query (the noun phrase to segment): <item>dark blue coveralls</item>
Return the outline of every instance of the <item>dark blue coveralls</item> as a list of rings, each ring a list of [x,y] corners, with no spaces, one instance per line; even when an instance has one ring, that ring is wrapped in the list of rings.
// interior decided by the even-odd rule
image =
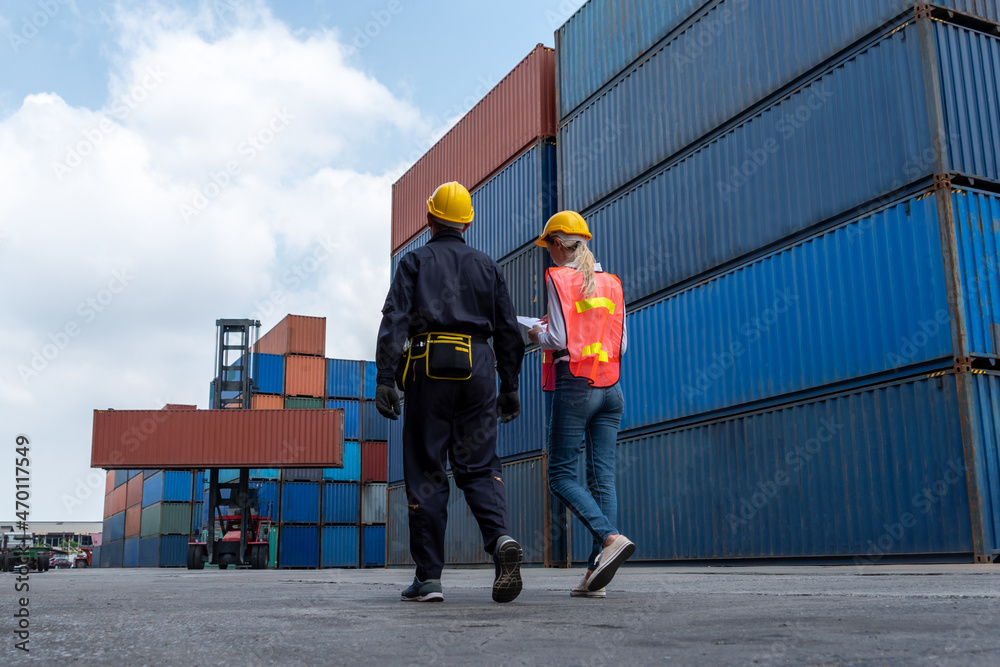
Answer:
[[[403,461],[408,506],[411,557],[417,565],[416,576],[421,581],[440,578],[444,563],[444,543],[449,489],[445,458],[449,456],[457,487],[461,488],[481,530],[486,551],[491,554],[498,537],[511,534],[499,459],[496,453],[497,419],[496,375],[500,377],[500,393],[516,392],[524,347],[503,274],[491,257],[467,245],[458,231],[441,230],[426,245],[403,255],[384,305],[376,352],[377,383],[391,387],[401,378],[406,359],[403,343],[423,333],[458,333],[472,336],[472,377],[466,381],[427,378],[419,364],[406,375],[404,390]],[[493,348],[485,341],[493,337]]]

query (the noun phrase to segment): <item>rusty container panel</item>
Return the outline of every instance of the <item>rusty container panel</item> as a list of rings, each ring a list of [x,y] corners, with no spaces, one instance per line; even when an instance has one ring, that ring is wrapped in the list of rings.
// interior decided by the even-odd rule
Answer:
[[[252,409],[259,410],[279,410],[284,408],[284,402],[282,396],[278,395],[256,394],[252,396]]]
[[[286,359],[285,396],[308,397],[323,397],[325,390],[326,361],[324,358],[298,355],[288,355]]]
[[[125,515],[125,532],[124,534],[126,538],[137,537],[140,535],[142,510],[141,504],[126,510]]]
[[[113,490],[109,498],[106,514],[111,515],[117,514],[125,511],[127,503],[127,487],[123,485]]]
[[[143,493],[143,483],[144,477],[140,475],[130,480],[129,481],[126,486],[126,508],[130,508],[137,505],[141,505]]]
[[[288,315],[263,336],[259,340],[254,350],[258,353],[281,355],[293,354],[324,357],[325,353],[326,318],[296,315]]]
[[[339,467],[343,465],[343,413],[338,410],[206,410],[173,412],[97,410],[94,414],[92,450],[92,466],[104,468],[158,468],[181,469],[216,467],[224,468],[323,467]],[[112,493],[121,492],[121,511],[125,509],[125,487],[120,487]]]
[[[374,442],[363,442],[361,445],[361,481],[366,482],[387,482],[387,465],[388,443],[383,441],[376,441]]]
[[[451,181],[458,181],[471,191],[538,138],[555,136],[555,52],[539,44],[465,116],[394,184],[392,190],[392,252],[401,249],[426,226],[427,199],[440,184]]]
[[[111,494],[115,486],[114,480],[115,480],[115,470],[108,470],[106,476],[106,480],[105,495],[106,497]]]

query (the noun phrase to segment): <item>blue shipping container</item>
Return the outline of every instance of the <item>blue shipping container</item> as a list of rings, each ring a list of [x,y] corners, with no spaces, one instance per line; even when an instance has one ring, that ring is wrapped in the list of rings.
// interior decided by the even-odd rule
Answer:
[[[199,488],[204,476],[200,475],[194,480],[190,471],[162,471],[144,480],[143,489],[142,506],[145,507],[162,501],[192,502],[192,484]]]
[[[323,526],[322,531],[322,567],[358,567],[359,549],[358,530],[357,526]]]
[[[124,549],[123,540],[119,539],[108,543],[102,546],[102,558],[105,562],[100,566],[112,568],[119,568],[123,567],[123,553]]]
[[[320,520],[320,504],[319,500],[320,484],[313,482],[285,482],[282,489],[281,522],[302,523],[318,524]]]
[[[334,397],[352,399],[359,399],[363,390],[363,384],[362,380],[364,361],[333,359],[327,359],[327,380],[326,389],[328,397]]]
[[[281,476],[281,468],[275,468],[273,469],[250,469],[250,480],[278,480]]]
[[[377,367],[374,361],[366,361],[364,364],[364,391],[363,395],[365,399],[374,399],[375,397],[377,384]]]
[[[256,386],[255,393],[274,394],[279,394],[283,393],[285,371],[284,364],[284,357],[281,355],[253,353],[254,374],[253,381]]]
[[[353,440],[344,440],[344,468],[327,468],[323,469],[322,477],[324,481],[360,482],[361,474],[361,453],[360,442]]]
[[[259,505],[259,512],[261,517],[268,517],[273,521],[278,521],[280,516],[280,503],[279,484],[276,482],[251,482],[250,487],[257,490]]]
[[[139,537],[125,538],[123,544],[123,567],[139,567]]]
[[[516,315],[540,318],[546,311],[546,301],[545,272],[550,264],[549,256],[546,250],[535,245],[533,241],[514,254],[498,263],[504,277]]]
[[[129,472],[130,471],[126,470],[119,469],[114,471],[114,488],[116,488],[127,482],[129,478]]]
[[[391,278],[394,278],[399,262],[404,255],[409,252],[426,244],[430,239],[431,235],[429,229],[426,228],[406,245],[391,257]]]
[[[114,517],[108,517],[103,520],[102,527],[102,543],[106,543],[111,541],[112,519]]]
[[[359,520],[359,500],[360,488],[359,484],[343,482],[331,482],[323,484],[323,524],[330,524],[357,524]]]
[[[566,121],[558,134],[563,162],[562,196],[565,208],[581,211],[732,119],[813,68],[834,57],[872,31],[898,17],[910,21],[914,10],[905,8],[899,0],[851,0],[838,2],[836,7],[811,0],[770,0],[766,2],[723,0],[713,4],[617,78],[615,82]],[[559,74],[572,81],[580,73],[562,69]],[[906,117],[892,118],[904,123]]]
[[[279,548],[278,563],[281,568],[317,568],[319,564],[319,526],[292,526],[286,525],[281,527],[279,537]]]
[[[389,424],[389,434],[387,440],[387,457],[388,461],[387,466],[387,480],[390,485],[402,483],[404,478],[404,473],[402,457],[403,450],[402,441],[403,425],[405,413],[405,401],[400,401],[401,413],[397,420],[388,420]]]
[[[414,565],[410,553],[408,522],[408,510],[405,489],[402,485],[388,488],[387,524],[386,529],[386,564],[390,566],[397,565]]]
[[[139,567],[185,567],[188,541],[188,537],[181,535],[163,536],[158,535],[139,539]]]
[[[363,527],[363,561],[362,565],[365,567],[384,567],[386,563],[386,525],[372,525]]]
[[[517,419],[506,424],[498,424],[497,441],[497,453],[502,459],[544,450],[547,446],[547,438],[549,419],[549,410],[552,398],[552,393],[542,391],[542,354],[540,348],[534,348],[527,351],[522,362],[518,392],[521,405],[521,414]]]
[[[973,522],[982,524],[982,536],[973,535],[980,562],[991,562],[1000,552],[1000,376],[996,373],[961,374],[958,381],[967,384],[966,391],[968,398],[968,421],[970,425],[970,440],[966,449],[971,452],[975,467],[967,476],[974,481],[973,487],[976,500],[973,504]]]
[[[238,480],[239,476],[239,469],[219,469],[219,477],[218,481],[221,483],[225,482],[229,482]]]
[[[331,409],[340,408],[344,408],[344,439],[361,440],[361,409],[359,400],[327,400],[327,408]]]
[[[129,470],[128,473],[128,479],[130,480],[142,474],[144,470],[138,469],[140,470]]]
[[[375,407],[374,401],[366,400],[361,404],[362,420],[362,428],[361,439],[364,441],[387,441],[389,432],[389,420],[382,416]]]
[[[107,521],[110,521],[110,541],[119,541],[124,539],[125,525],[125,512],[121,512],[114,515]]]
[[[942,72],[940,90],[926,91],[918,25],[910,25],[827,70],[770,107],[682,157],[585,214],[594,235],[592,249],[605,268],[622,276],[629,302],[657,292],[841,214],[934,173],[951,171],[1000,180],[1000,150],[991,127],[1000,126],[1000,88],[989,83],[991,63],[1000,58],[1000,39],[941,23],[931,24]],[[927,94],[955,112],[944,114],[944,139],[932,132],[926,101]],[[943,154],[933,148],[939,139],[945,147]],[[640,221],[644,233],[634,233]],[[959,65],[962,53],[968,64]]]

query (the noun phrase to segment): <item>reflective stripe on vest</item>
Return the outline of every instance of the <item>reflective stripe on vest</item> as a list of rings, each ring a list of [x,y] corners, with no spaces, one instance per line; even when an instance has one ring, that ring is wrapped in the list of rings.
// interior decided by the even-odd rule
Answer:
[[[575,376],[588,378],[593,386],[602,387],[612,386],[618,381],[620,369],[620,353],[624,327],[624,303],[621,283],[617,276],[607,273],[595,273],[596,291],[593,297],[585,299],[582,295],[583,276],[574,269],[563,267],[558,267],[547,270],[547,278],[552,281],[560,300],[559,304],[549,304],[550,308],[558,305],[563,315],[566,329],[569,371]],[[554,365],[551,352],[546,351],[543,356],[543,390],[554,391]]]

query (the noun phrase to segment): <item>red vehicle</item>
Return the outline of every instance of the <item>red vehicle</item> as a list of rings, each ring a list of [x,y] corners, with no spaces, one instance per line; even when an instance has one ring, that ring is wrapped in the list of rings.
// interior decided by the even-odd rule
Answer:
[[[270,517],[248,516],[245,542],[241,549],[241,515],[228,515],[217,516],[213,554],[209,557],[209,543],[194,541],[189,543],[187,555],[187,568],[199,570],[204,568],[206,561],[216,565],[221,570],[227,569],[229,565],[248,565],[253,569],[265,569],[268,565],[270,554],[269,538],[272,523]]]
[[[81,550],[84,553],[77,553],[73,562],[74,568],[86,568],[92,565],[92,547],[82,547]]]

